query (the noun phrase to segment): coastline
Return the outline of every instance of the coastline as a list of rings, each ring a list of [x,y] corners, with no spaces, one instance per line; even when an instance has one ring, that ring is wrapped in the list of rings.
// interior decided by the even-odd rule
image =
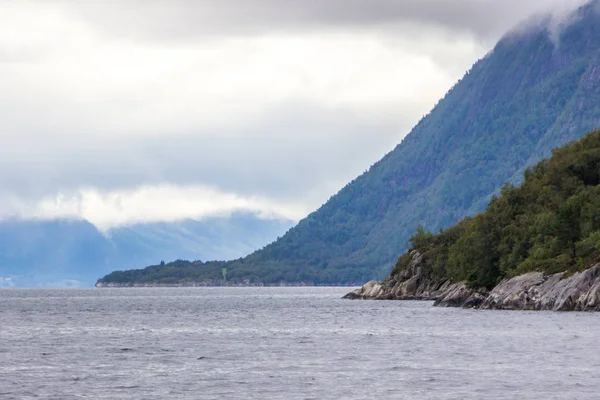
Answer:
[[[298,283],[292,283],[282,282],[274,284],[256,283],[246,283],[216,282],[185,282],[169,284],[163,283],[110,283],[98,282],[93,286],[96,288],[153,288],[204,287],[356,287],[361,285],[354,284],[321,285],[316,285],[312,283],[306,283],[302,282]]]

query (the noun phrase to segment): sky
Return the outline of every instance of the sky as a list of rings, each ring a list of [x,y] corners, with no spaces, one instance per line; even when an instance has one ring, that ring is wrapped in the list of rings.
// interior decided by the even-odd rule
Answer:
[[[538,13],[552,13],[557,22],[585,0],[310,0],[293,2],[277,0],[28,0],[0,2],[0,218],[85,218],[103,230],[143,222],[170,221],[250,211],[263,218],[301,219],[395,147],[474,62],[485,55],[505,32]]]

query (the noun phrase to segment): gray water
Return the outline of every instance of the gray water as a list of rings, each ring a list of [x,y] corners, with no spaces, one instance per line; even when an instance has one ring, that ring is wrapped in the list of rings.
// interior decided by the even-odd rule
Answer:
[[[365,302],[340,300],[347,288],[184,288],[176,289],[0,290],[0,399],[46,398],[51,399],[359,399],[600,399],[600,314],[576,313],[477,311],[436,308],[427,302]]]

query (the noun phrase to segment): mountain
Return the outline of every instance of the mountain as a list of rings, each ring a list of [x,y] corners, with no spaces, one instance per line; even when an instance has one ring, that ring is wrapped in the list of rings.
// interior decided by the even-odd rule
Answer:
[[[86,221],[69,221],[65,220],[47,221],[24,221],[15,219],[0,222],[0,275],[3,285],[20,287],[45,286],[80,286],[82,282],[88,281],[93,273],[108,270],[108,261],[112,254],[112,247],[110,243],[93,225]]]
[[[182,257],[194,259],[215,260],[240,257],[269,242],[285,232],[293,223],[286,220],[262,220],[250,214],[238,213],[230,217],[210,218],[201,221],[191,220],[169,223],[149,223],[117,228],[103,234],[88,221],[63,220],[43,221],[7,220],[0,222],[0,286],[34,287],[92,286],[98,277],[115,269],[168,261]]]
[[[229,217],[214,217],[198,221],[190,219],[178,222],[167,222],[140,224],[128,227],[119,228],[109,231],[108,238],[118,251],[119,257],[123,265],[132,266],[148,264],[163,260],[167,261],[183,258],[195,260],[223,260],[245,256],[260,247],[274,240],[292,226],[294,222],[287,220],[268,220],[260,219],[251,214],[237,213]]]
[[[505,35],[487,56],[475,64],[466,74],[396,148],[277,241],[243,259],[225,263],[196,265],[193,274],[177,278],[183,281],[193,279],[219,280],[221,267],[227,266],[231,280],[269,283],[307,281],[318,284],[354,284],[386,276],[418,225],[434,231],[452,225],[464,217],[482,211],[507,180],[518,185],[524,170],[550,154],[553,148],[582,137],[584,133],[600,126],[600,24],[599,1],[593,1],[576,12],[559,32],[553,31],[554,24],[539,21]],[[159,267],[153,267],[151,274],[110,274],[101,282],[128,283],[152,281],[156,275],[173,282],[169,274],[155,275]]]

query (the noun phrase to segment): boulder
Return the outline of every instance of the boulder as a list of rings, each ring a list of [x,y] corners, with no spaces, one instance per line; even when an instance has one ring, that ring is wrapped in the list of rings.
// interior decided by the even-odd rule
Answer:
[[[460,307],[464,305],[474,294],[474,290],[470,289],[465,282],[459,282],[448,287],[446,291],[441,294],[437,299],[434,304],[435,306],[444,307]]]
[[[383,299],[385,292],[386,292],[382,283],[375,281],[371,281],[366,284],[360,288],[354,291],[349,293],[342,298],[347,299],[361,299],[365,300],[374,299]]]

